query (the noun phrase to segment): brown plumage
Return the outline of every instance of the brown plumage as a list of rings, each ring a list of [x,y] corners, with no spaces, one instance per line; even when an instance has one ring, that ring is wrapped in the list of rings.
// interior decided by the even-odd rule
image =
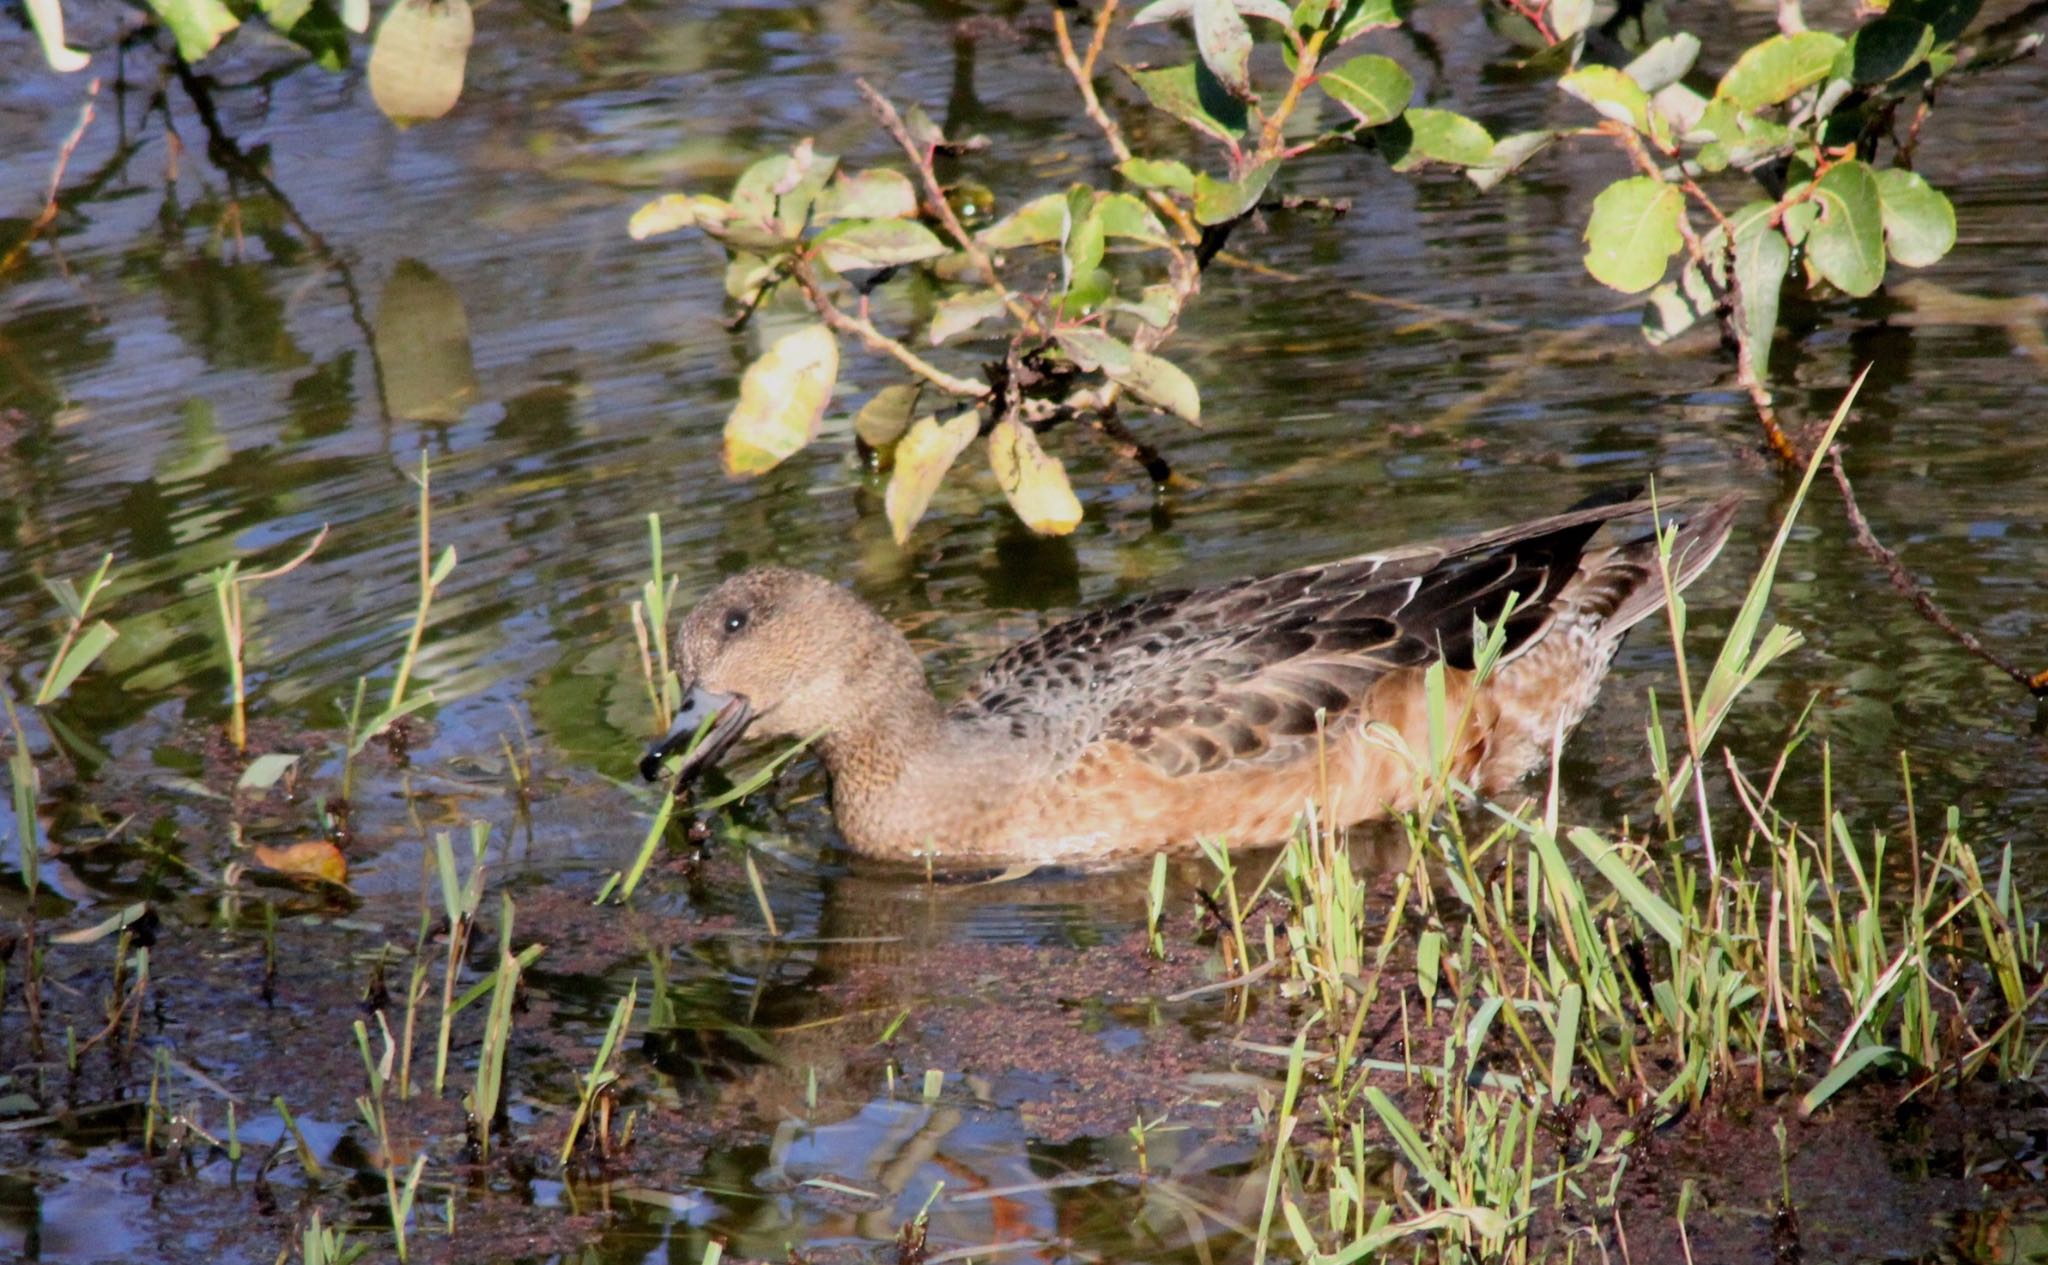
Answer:
[[[1649,506],[1624,498],[1464,539],[1416,545],[1203,589],[1160,593],[1076,618],[1010,649],[949,709],[933,699],[916,655],[900,633],[856,597],[822,578],[779,568],[754,569],[723,582],[682,621],[676,642],[691,697],[675,732],[642,763],[649,777],[705,723],[709,734],[680,776],[713,759],[740,736],[818,736],[838,823],[850,848],[866,855],[947,861],[1097,863],[1194,846],[1199,837],[1246,845],[1277,841],[1327,780],[1327,817],[1344,825],[1412,807],[1429,735],[1423,673],[1440,658],[1447,664],[1452,716],[1471,716],[1453,744],[1453,773],[1485,793],[1499,793],[1529,773],[1585,713],[1626,630],[1664,604],[1654,541],[1646,535],[1593,549],[1593,538],[1616,520],[1648,521]],[[1675,539],[1673,580],[1689,584],[1725,542],[1737,502],[1732,497],[1695,511]],[[1500,621],[1505,613],[1505,654],[1473,698],[1474,620]]]

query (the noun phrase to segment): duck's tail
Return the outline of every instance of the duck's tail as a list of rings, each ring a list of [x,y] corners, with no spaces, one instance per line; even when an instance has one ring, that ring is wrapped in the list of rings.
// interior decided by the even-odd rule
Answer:
[[[1665,606],[1666,588],[1659,562],[1657,538],[1654,534],[1598,552],[1587,553],[1579,573],[1561,596],[1559,604],[1596,629],[1601,640],[1616,646],[1629,629]],[[1741,496],[1732,494],[1702,507],[1658,511],[1658,526],[1680,521],[1670,552],[1671,588],[1682,592],[1712,563],[1727,541]]]

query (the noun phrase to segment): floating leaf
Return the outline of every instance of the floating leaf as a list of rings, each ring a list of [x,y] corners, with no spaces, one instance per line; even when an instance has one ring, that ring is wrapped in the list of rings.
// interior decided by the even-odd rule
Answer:
[[[1252,169],[1241,178],[1233,181],[1219,181],[1203,173],[1197,173],[1194,209],[1197,222],[1204,225],[1222,224],[1237,219],[1255,209],[1278,167],[1278,160],[1270,160]]]
[[[733,213],[732,205],[723,199],[707,195],[667,194],[644,204],[633,213],[628,225],[629,236],[635,241],[687,228],[700,227],[709,231],[722,228]]]
[[[1949,199],[1917,173],[1899,168],[1887,168],[1876,173],[1882,222],[1892,259],[1907,267],[1924,267],[1941,260],[1953,247],[1956,240],[1955,212]]]
[[[1067,535],[1082,519],[1082,508],[1073,492],[1061,461],[1042,450],[1035,434],[1027,427],[1006,419],[991,431],[988,448],[991,468],[1015,513],[1032,531],[1046,535]]]
[[[885,509],[896,543],[901,547],[925,512],[946,471],[979,433],[981,419],[978,411],[970,410],[942,423],[930,415],[917,420],[895,447],[894,469],[885,494]]]
[[[310,878],[337,885],[346,885],[347,863],[339,848],[328,840],[311,840],[277,847],[257,844],[251,853],[258,865],[275,872],[295,877]]]
[[[948,297],[935,307],[927,336],[932,345],[937,346],[982,322],[1004,312],[1007,300],[1004,291],[991,289],[965,291]]]
[[[1492,156],[1494,141],[1485,128],[1474,120],[1450,111],[1431,108],[1412,108],[1374,135],[1381,137],[1381,149],[1396,170],[1407,171],[1431,161],[1469,167],[1485,164]]]
[[[1033,199],[977,234],[977,241],[986,248],[997,250],[1059,242],[1066,235],[1068,210],[1067,194],[1055,193]]]
[[[1385,56],[1364,55],[1322,72],[1317,81],[1321,88],[1366,126],[1378,126],[1394,119],[1406,110],[1414,92],[1414,80],[1399,63]]]
[[[1789,35],[1775,35],[1746,50],[1720,81],[1715,96],[1743,110],[1752,110],[1781,102],[1826,77],[1844,42],[1839,37],[1821,31],[1807,31]]]
[[[1128,193],[1103,194],[1096,200],[1095,211],[1107,236],[1139,241],[1149,245],[1164,247],[1171,245],[1171,240],[1163,223],[1143,199]]]
[[[814,206],[814,217],[821,221],[836,219],[884,219],[909,217],[918,214],[917,192],[908,177],[891,169],[875,169],[857,173],[840,172],[836,180],[819,195]]]
[[[1609,66],[1589,65],[1569,73],[1559,80],[1559,87],[1566,93],[1588,104],[1604,117],[1626,124],[1644,133],[1649,130],[1649,96],[1635,80],[1622,71]]]
[[[885,219],[881,220],[845,220],[838,222],[813,239],[812,251],[836,272],[856,269],[876,269],[912,263],[946,254],[946,248],[932,231],[919,223],[907,220]]]
[[[893,450],[912,422],[914,411],[922,393],[919,386],[905,384],[895,384],[879,390],[855,415],[854,428],[858,437],[886,463],[892,459]]]
[[[1249,62],[1253,41],[1248,25],[1231,0],[1194,0],[1192,16],[1197,46],[1202,62],[1234,96],[1247,100],[1254,97],[1249,77]]]
[[[1598,195],[1584,236],[1589,248],[1583,260],[1589,272],[1602,283],[1629,294],[1647,289],[1661,280],[1671,255],[1683,245],[1678,226],[1684,199],[1679,189],[1651,177],[1634,177],[1611,184]]]
[[[1199,61],[1161,69],[1125,71],[1153,106],[1217,140],[1234,141],[1244,136],[1248,126],[1248,114],[1244,102],[1236,97]]]
[[[265,790],[276,784],[301,758],[296,754],[268,753],[252,759],[237,781],[237,789],[250,790]]]
[[[239,25],[239,18],[220,0],[148,0],[149,6],[172,32],[177,44],[180,57],[187,62],[198,62],[216,46],[221,38]]]
[[[1826,170],[1814,187],[1813,200],[1819,205],[1820,215],[1806,234],[1805,247],[1809,261],[1822,277],[1850,296],[1861,297],[1872,293],[1883,280],[1885,264],[1882,210],[1878,183],[1874,170],[1859,160],[1846,160]]]
[[[372,97],[385,117],[402,126],[443,117],[455,106],[463,86],[467,54],[474,37],[474,22],[469,0],[398,0],[387,12],[376,33],[367,72]]]
[[[739,399],[724,429],[724,463],[729,474],[752,475],[769,470],[813,440],[836,378],[839,356],[835,337],[827,327],[815,323],[780,338],[765,354],[748,366],[742,378]]]
[[[1133,158],[1118,165],[1117,170],[1124,178],[1141,187],[1151,189],[1164,189],[1192,196],[1195,186],[1195,173],[1183,163],[1171,160],[1156,160],[1141,158]]]

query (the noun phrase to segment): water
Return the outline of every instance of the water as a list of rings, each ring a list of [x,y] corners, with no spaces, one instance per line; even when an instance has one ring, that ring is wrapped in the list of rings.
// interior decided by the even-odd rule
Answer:
[[[244,948],[262,921],[209,885],[237,852],[221,806],[177,789],[209,768],[198,736],[226,719],[227,677],[205,573],[235,557],[273,566],[326,526],[316,557],[248,599],[256,745],[314,752],[303,779],[316,792],[339,776],[336,730],[359,675],[385,690],[416,601],[413,470],[431,455],[435,542],[458,550],[416,677],[437,696],[403,770],[373,748],[361,773],[350,861],[362,919],[407,945],[427,833],[486,817],[509,849],[493,872],[517,893],[587,893],[633,855],[646,811],[626,780],[649,725],[624,610],[646,570],[646,514],[659,511],[685,602],[737,568],[773,561],[845,577],[914,636],[942,689],[958,687],[992,651],[1078,606],[1547,513],[1618,480],[1751,497],[1723,562],[1694,592],[1697,629],[1722,629],[1788,495],[1725,358],[1698,343],[1653,352],[1635,334],[1636,314],[1578,266],[1584,211],[1620,160],[1590,141],[1553,151],[1509,187],[1482,197],[1454,175],[1397,176],[1364,152],[1317,154],[1290,171],[1289,191],[1351,199],[1340,219],[1276,218],[1233,239],[1235,254],[1297,279],[1218,265],[1170,352],[1203,387],[1205,427],[1140,422],[1190,486],[1156,497],[1138,470],[1079,433],[1053,437],[1087,509],[1072,537],[1036,540],[1010,518],[986,476],[945,489],[906,549],[891,543],[877,483],[850,454],[850,411],[894,374],[876,357],[849,354],[823,441],[762,479],[736,483],[719,472],[718,431],[745,363],[793,317],[779,310],[729,332],[718,252],[695,236],[631,243],[625,217],[657,191],[723,190],[748,161],[806,137],[863,165],[893,158],[852,88],[859,74],[995,149],[962,165],[1005,203],[1107,170],[1074,116],[1038,9],[962,26],[951,6],[631,6],[605,7],[572,39],[499,7],[485,12],[462,106],[446,121],[400,133],[377,118],[359,76],[292,71],[254,41],[207,66],[227,155],[176,82],[108,83],[65,175],[65,213],[0,287],[0,665],[17,700],[33,692],[56,611],[39,580],[86,573],[111,551],[119,571],[102,609],[122,637],[52,715],[50,915],[84,924],[153,893],[176,924]],[[899,1011],[1000,1011],[1003,981],[1141,925],[1143,883],[1044,880],[953,891],[843,863],[811,767],[738,818],[776,850],[763,875],[788,946],[766,946],[737,868],[697,886],[658,870],[646,901],[679,924],[716,917],[729,933],[552,948],[542,982],[562,1044],[556,1103],[628,982],[661,965],[687,1031],[765,1025],[783,1049],[770,1086],[734,1079],[726,1053],[666,1067],[675,1104],[722,1103],[736,1130],[648,1197],[617,1197],[600,1259],[697,1258],[714,1230],[747,1256],[873,1249],[945,1181],[934,1249],[1027,1239],[1033,1255],[1184,1257],[1207,1232],[1241,1221],[1250,1154],[1230,1127],[1154,1138],[1150,1164],[1186,1177],[1207,1213],[1134,1183],[1129,1122],[1050,1130],[1025,1107],[1047,1095],[1029,1079],[887,1091],[881,1057],[838,1053],[818,1110],[800,1101],[813,1048],[794,1034],[853,1003],[828,986],[860,980],[863,1042]],[[2011,142],[2048,73],[2033,61],[1955,87],[1931,120],[1919,169],[1955,199],[1962,241],[1952,258],[1867,301],[1788,307],[1771,383],[1793,423],[1823,419],[1860,365],[1875,364],[1847,439],[1848,467],[1873,527],[1953,617],[2031,671],[2048,636],[2048,455],[2036,419],[2048,404],[2038,207],[2048,194],[2048,151]],[[1833,491],[1821,488],[1788,549],[1775,611],[1807,638],[1732,722],[1735,748],[1762,760],[1804,708],[1835,751],[1837,801],[1898,829],[1898,752],[1909,754],[1921,806],[1959,803],[1966,830],[2042,875],[2048,800],[2033,702],[1917,616],[1851,542]],[[1506,53],[1468,10],[1428,10],[1382,50],[1437,70],[1424,89],[1504,132],[1579,120],[1579,107],[1487,69]],[[1645,628],[1565,761],[1567,804],[1591,821],[1641,809],[1643,693],[1672,690],[1670,650]],[[0,49],[0,241],[23,230],[83,98],[18,38]],[[79,1193],[134,1177],[134,1137],[115,1133],[45,1154],[0,1203],[50,1259],[78,1259]],[[1197,1004],[1089,1021],[1105,1054],[1200,1045],[1207,1011]],[[314,833],[309,806],[271,802],[237,820],[247,841],[279,843]],[[501,739],[531,758],[539,797],[516,811]],[[238,1068],[256,1130],[273,1087],[255,1058]],[[1137,143],[1179,153],[1182,136],[1127,107]],[[1709,44],[1713,64],[1769,19],[1749,13]],[[900,285],[877,296],[878,320],[900,325],[911,312]],[[962,999],[956,963],[981,953],[991,971]],[[1819,803],[1810,768],[1785,788],[1788,808]],[[545,1183],[523,1198],[544,1208],[581,1201]],[[867,1200],[799,1182],[818,1175],[872,1193]],[[342,931],[291,929],[317,955]],[[1180,56],[1167,34],[1127,55]],[[375,936],[347,951],[361,975]]]

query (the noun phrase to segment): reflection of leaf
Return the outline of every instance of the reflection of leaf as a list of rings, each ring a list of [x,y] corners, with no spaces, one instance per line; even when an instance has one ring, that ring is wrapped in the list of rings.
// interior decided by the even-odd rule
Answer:
[[[463,86],[467,54],[475,34],[470,0],[399,0],[387,12],[375,36],[367,73],[372,97],[385,116],[401,126],[442,117],[454,108]]]
[[[895,448],[893,473],[885,493],[885,510],[898,546],[905,543],[951,465],[980,432],[980,412],[970,410],[942,423],[932,416],[917,419]]]
[[[724,428],[724,460],[728,474],[751,475],[766,471],[804,447],[814,436],[835,382],[838,366],[838,348],[832,332],[822,324],[813,324],[784,336],[748,367],[742,378],[739,399]]]
[[[1061,461],[1044,452],[1032,430],[1008,419],[991,430],[988,447],[991,468],[1018,518],[1034,531],[1046,535],[1063,535],[1073,530],[1083,516]]]
[[[338,885],[346,885],[347,863],[339,848],[328,840],[310,840],[273,848],[266,845],[255,845],[252,854],[257,864],[275,872],[296,877],[310,878]]]
[[[1651,177],[1634,177],[1611,184],[1598,195],[1584,236],[1588,246],[1584,261],[1589,272],[1601,282],[1628,294],[1648,289],[1662,278],[1671,255],[1683,245],[1678,227],[1684,195],[1675,187]]]
[[[395,419],[450,424],[463,416],[479,396],[465,307],[458,291],[423,262],[401,258],[383,289],[373,325],[373,347],[378,358],[387,409]]]

